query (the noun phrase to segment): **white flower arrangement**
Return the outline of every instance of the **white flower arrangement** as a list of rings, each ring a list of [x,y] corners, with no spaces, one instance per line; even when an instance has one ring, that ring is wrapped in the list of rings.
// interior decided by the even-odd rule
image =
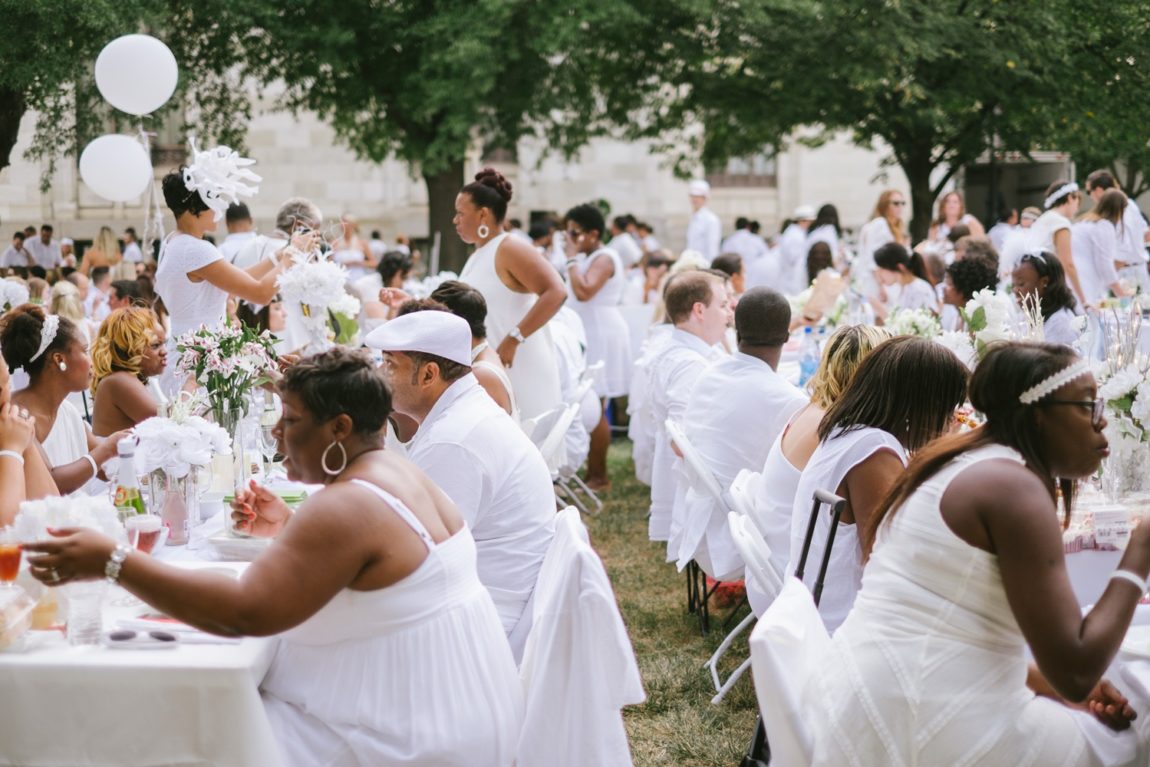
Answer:
[[[0,280],[0,308],[6,311],[18,306],[28,303],[30,300],[30,293],[28,288],[24,283],[11,279]]]
[[[1147,361],[1135,359],[1115,371],[1110,360],[1096,366],[1095,375],[1098,385],[1098,397],[1106,402],[1107,427],[1104,431],[1109,443],[1110,455],[1105,461],[1101,471],[1103,487],[1111,498],[1117,501],[1127,494],[1150,490],[1150,475],[1145,469],[1150,460],[1150,380],[1147,375]]]
[[[927,309],[899,309],[895,310],[887,319],[886,326],[894,335],[910,335],[929,339],[933,339],[941,334],[941,325],[937,317]]]
[[[1015,319],[1013,297],[988,288],[977,292],[962,310],[967,327],[972,334],[974,347],[980,360],[991,343],[1012,340],[1017,336],[1014,331]]]
[[[39,500],[21,502],[13,524],[15,535],[21,541],[35,541],[49,538],[47,529],[76,528],[87,528],[96,530],[122,542],[126,541],[126,535],[115,508],[105,495],[77,495],[49,497]]]
[[[177,370],[180,374],[193,376],[197,383],[205,388],[210,405],[217,413],[229,410],[246,410],[246,395],[251,389],[268,381],[276,367],[274,340],[268,332],[259,333],[248,327],[226,325],[216,330],[209,330],[204,327],[185,334],[177,339],[176,346],[178,353]]]
[[[413,298],[419,299],[429,297],[432,292],[445,282],[458,280],[459,276],[455,273],[450,271],[442,271],[436,274],[424,277],[421,281],[413,283],[407,291]]]
[[[944,331],[934,340],[939,344],[948,349],[971,370],[977,365],[978,357],[971,337],[968,333],[961,331]]]
[[[347,292],[348,273],[345,268],[317,254],[293,253],[294,265],[278,278],[277,283],[291,322],[299,326],[308,340],[306,346],[309,351],[318,351],[330,345],[328,313],[341,316],[348,322],[359,316],[361,306],[359,300]]]
[[[226,455],[231,453],[231,437],[222,427],[199,416],[189,415],[180,418],[152,417],[136,425],[132,430],[139,442],[136,453],[136,474],[144,475],[160,470],[178,479],[186,477],[193,469],[208,466],[215,455]]]

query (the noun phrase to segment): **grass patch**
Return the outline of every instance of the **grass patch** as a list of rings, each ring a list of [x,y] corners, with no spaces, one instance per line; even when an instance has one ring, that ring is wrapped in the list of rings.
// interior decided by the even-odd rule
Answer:
[[[730,610],[712,610],[711,632],[705,637],[700,634],[697,618],[686,611],[686,577],[665,561],[667,547],[647,540],[649,488],[635,480],[629,440],[614,441],[609,452],[609,471],[614,487],[604,495],[605,508],[597,518],[585,518],[594,546],[607,567],[637,658],[648,699],[645,704],[624,709],[624,718],[636,766],[677,764],[683,767],[730,767],[738,764],[752,734],[757,710],[749,671],[718,706],[710,704],[714,693],[710,674],[702,667],[726,634],[722,624]],[[747,657],[746,631],[728,652],[721,665],[724,678]],[[732,626],[747,613],[745,606],[731,622]]]

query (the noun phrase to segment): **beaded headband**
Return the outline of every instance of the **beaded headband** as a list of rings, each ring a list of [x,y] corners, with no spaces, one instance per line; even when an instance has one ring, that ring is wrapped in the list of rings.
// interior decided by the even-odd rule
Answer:
[[[1060,187],[1044,200],[1044,208],[1049,209],[1055,201],[1064,196],[1079,190],[1077,183],[1073,182],[1068,182]]]
[[[39,346],[35,354],[28,361],[33,362],[41,356],[52,343],[57,335],[59,324],[59,318],[57,315],[47,314],[41,329],[41,336]]]
[[[1025,405],[1033,404],[1075,379],[1092,371],[1088,362],[1083,359],[1056,373],[1028,389],[1019,395],[1019,401]]]

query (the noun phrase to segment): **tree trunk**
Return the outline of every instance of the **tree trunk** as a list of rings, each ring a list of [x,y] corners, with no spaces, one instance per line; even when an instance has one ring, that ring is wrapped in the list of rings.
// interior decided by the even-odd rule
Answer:
[[[17,141],[21,119],[26,112],[27,106],[23,93],[5,89],[0,89],[0,171],[9,166],[11,152]]]
[[[436,232],[440,237],[440,254],[439,269],[460,273],[469,253],[469,246],[461,240],[456,233],[453,222],[455,199],[464,184],[464,160],[461,158],[450,163],[447,168],[436,174],[424,174],[424,179],[427,186],[429,206],[428,222],[429,240],[434,244]],[[426,255],[427,263],[430,269],[430,248]]]
[[[922,150],[913,149],[902,156],[907,158],[902,168],[910,184],[912,215],[910,226],[912,245],[924,240],[927,236],[932,218],[934,198],[931,187],[930,179],[933,168],[930,158],[931,153],[930,146]]]

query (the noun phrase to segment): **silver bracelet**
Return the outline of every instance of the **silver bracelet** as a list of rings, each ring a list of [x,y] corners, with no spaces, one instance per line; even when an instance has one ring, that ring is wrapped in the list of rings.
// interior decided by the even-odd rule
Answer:
[[[1124,569],[1117,569],[1111,575],[1109,580],[1124,580],[1129,582],[1138,587],[1140,597],[1150,591],[1150,585],[1147,580],[1128,570]]]
[[[22,454],[11,450],[0,450],[0,457],[8,457],[14,459],[22,466],[25,464],[25,460]]]
[[[118,582],[123,563],[132,550],[124,544],[117,544],[114,550],[105,566],[104,572],[106,580],[110,583],[115,584]]]
[[[91,467],[92,471],[92,476],[93,478],[97,476],[99,471],[99,468],[94,458],[89,454],[85,454],[81,456],[82,459],[87,461]]]

